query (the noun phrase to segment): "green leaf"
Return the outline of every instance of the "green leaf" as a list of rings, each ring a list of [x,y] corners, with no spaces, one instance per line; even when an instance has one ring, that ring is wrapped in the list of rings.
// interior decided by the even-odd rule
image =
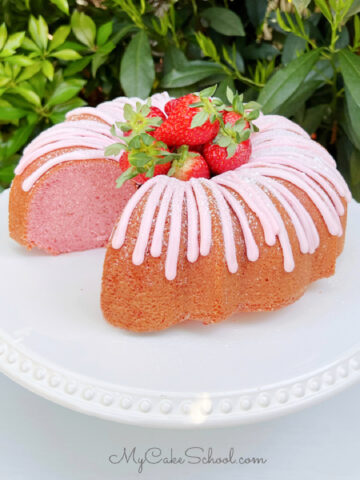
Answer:
[[[25,67],[33,65],[34,61],[28,57],[24,55],[12,55],[6,59],[7,62],[11,64],[16,65],[23,67]]]
[[[216,97],[221,99],[225,104],[229,104],[229,99],[227,95],[229,90],[234,96],[233,91],[234,93],[235,89],[234,81],[231,77],[227,77],[227,78],[220,82],[215,94]]]
[[[255,28],[258,28],[262,23],[265,17],[266,12],[268,4],[267,0],[246,0],[246,7],[248,15],[252,24]]]
[[[14,177],[14,169],[15,165],[8,165],[10,166],[2,167],[0,169],[0,182],[1,182],[6,185],[10,184],[12,180]],[[6,156],[10,157],[12,155],[8,155],[7,150],[6,151]],[[3,189],[0,185],[0,193]]]
[[[53,112],[62,113],[66,113],[70,110],[80,107],[86,104],[86,102],[82,99],[78,97],[76,97],[64,103],[54,106],[53,111]]]
[[[42,67],[42,62],[38,62],[23,69],[21,73],[17,78],[17,82],[20,83],[24,81],[29,79],[35,75],[40,71]]]
[[[219,146],[224,147],[228,147],[232,141],[231,137],[227,136],[220,136],[220,138],[216,139],[216,142]]]
[[[68,1],[66,0],[51,0],[51,2],[55,5],[64,13],[68,15],[69,13],[69,8]]]
[[[350,171],[351,181],[352,185],[356,186],[360,184],[360,154],[359,150],[354,149],[350,157]]]
[[[212,28],[219,33],[228,36],[244,36],[245,34],[242,22],[240,18],[237,14],[230,10],[222,7],[212,7],[205,10],[200,15],[207,20]]]
[[[315,3],[322,13],[327,19],[330,22],[328,23],[332,23],[332,16],[331,11],[326,1],[327,0],[315,0]]]
[[[52,81],[54,76],[54,68],[51,62],[47,60],[44,60],[41,65],[41,69],[43,73],[48,79],[48,80]]]
[[[114,34],[111,40],[116,44],[121,40],[129,33],[136,30],[136,29],[135,25],[131,24],[127,24],[121,28],[115,33]]]
[[[191,85],[199,81],[209,77],[215,74],[224,73],[222,67],[217,64],[211,62],[201,61],[194,61],[189,63],[185,68],[178,70],[173,70],[163,77],[161,84],[162,87],[176,88]]]
[[[0,76],[0,88],[4,87],[7,84],[11,81],[11,78],[3,76]],[[1,92],[0,94],[1,96]]]
[[[0,49],[1,51],[6,41],[7,37],[7,29],[5,23],[3,23],[0,27]]]
[[[111,40],[100,47],[98,49],[96,53],[96,54],[103,55],[107,55],[112,51],[114,50],[115,46],[115,45]]]
[[[284,102],[294,93],[304,80],[319,58],[320,53],[317,49],[301,56],[289,63],[286,67],[279,70],[272,76],[259,95],[258,101],[262,106],[263,113],[275,113]]]
[[[23,97],[26,100],[33,105],[40,107],[41,105],[41,100],[37,93],[31,90],[24,87],[15,87],[11,89],[11,93],[16,93]]]
[[[86,104],[86,103],[83,99],[76,97],[67,102],[57,105],[54,107],[52,112],[49,117],[52,122],[54,124],[62,122],[65,120],[65,116],[67,112],[74,109],[82,106]]]
[[[165,51],[164,58],[164,65],[163,69],[164,75],[168,74],[172,70],[180,70],[185,67],[189,63],[185,55],[182,50],[171,44]]]
[[[89,64],[93,57],[93,55],[89,55],[89,56],[84,57],[71,63],[65,68],[64,72],[64,76],[73,76],[74,74],[79,72],[86,68],[87,65]]]
[[[22,43],[25,36],[25,32],[18,32],[9,36],[4,46],[4,49],[9,50],[15,50],[20,47]]]
[[[292,1],[296,8],[299,13],[302,13],[303,10],[307,8],[310,3],[311,0],[292,0]]]
[[[0,121],[9,121],[18,120],[24,116],[28,113],[27,111],[19,108],[11,107],[1,107],[0,110]]]
[[[104,152],[106,156],[117,156],[122,150],[126,149],[126,146],[123,144],[119,143],[115,143],[106,147]]]
[[[0,60],[5,59],[6,57],[6,59],[14,54],[14,51],[12,50],[7,50],[3,49],[0,53]]]
[[[310,134],[314,133],[318,129],[321,124],[323,120],[331,111],[330,105],[324,104],[319,104],[306,110],[304,120],[301,126]]]
[[[207,121],[209,116],[207,112],[203,110],[202,110],[196,114],[193,118],[191,124],[191,128],[199,127],[203,125]]]
[[[353,16],[360,12],[360,0],[353,0],[352,3],[352,4],[346,14],[344,19],[344,23],[345,23]]]
[[[201,97],[212,97],[214,94],[217,88],[217,84],[215,84],[200,91],[199,93]]]
[[[136,168],[134,167],[130,167],[124,172],[122,174],[116,181],[116,187],[119,188],[128,180],[137,176],[138,172]]]
[[[106,62],[108,57],[107,55],[103,55],[99,53],[96,53],[93,57],[91,68],[92,76],[95,78],[98,68]]]
[[[286,65],[293,60],[297,58],[299,54],[303,52],[306,48],[306,41],[302,38],[301,38],[291,33],[286,37],[283,47],[281,59],[283,65]]]
[[[360,108],[360,57],[346,49],[339,52],[340,66],[342,75],[343,75],[345,84],[358,107]]]
[[[236,147],[237,147],[234,143],[230,144],[227,148],[227,158],[231,158],[235,153],[236,151]]]
[[[360,107],[356,103],[351,93],[347,87],[345,89],[346,111],[348,117],[347,121],[348,127],[348,133],[350,137],[356,148],[360,149]]]
[[[85,80],[75,79],[70,80],[64,81],[58,85],[46,104],[48,108],[49,107],[66,102],[72,98],[77,95],[86,82]]]
[[[62,44],[61,48],[64,49],[71,49],[76,51],[80,53],[84,51],[84,45],[83,45],[80,43],[72,41],[67,40]]]
[[[71,18],[71,26],[75,36],[80,42],[84,44],[90,48],[93,48],[95,44],[96,27],[94,21],[88,16],[82,12],[74,11]]]
[[[149,41],[147,36],[144,31],[139,31],[132,39],[128,45],[122,58],[120,72],[120,82],[124,91],[127,96],[137,96],[141,98],[146,98],[150,93],[155,77],[155,70]]]
[[[279,49],[269,43],[263,43],[259,45],[254,44],[247,46],[242,52],[244,58],[248,60],[265,60],[269,61],[280,53]]]
[[[9,157],[20,150],[27,142],[29,138],[33,132],[35,127],[35,117],[32,121],[28,122],[23,126],[17,129],[13,135],[11,136],[6,145],[6,153]]]
[[[73,60],[77,60],[81,58],[81,55],[77,52],[75,50],[67,49],[62,49],[64,50],[59,50],[51,53],[51,56],[62,60],[68,60],[66,61]]]
[[[35,52],[40,52],[40,50],[36,43],[32,40],[27,37],[25,37],[22,42],[22,48],[25,48],[23,49]]]
[[[234,68],[243,73],[245,72],[245,66],[243,57],[240,52],[239,48],[235,42],[230,48],[230,45],[226,46],[223,46],[222,52],[224,57],[225,61]]]
[[[307,80],[303,82],[297,90],[278,108],[277,113],[284,116],[289,117],[295,114],[303,105],[314,93],[324,82],[320,80],[311,79]]]
[[[48,83],[46,77],[40,73],[38,73],[38,74],[31,77],[28,82],[30,88],[34,91],[42,98],[46,95],[45,94],[46,87]],[[58,71],[57,74],[58,79],[60,79],[61,73],[61,71]],[[41,63],[39,61],[40,65],[41,67]]]
[[[98,46],[101,46],[105,44],[109,38],[111,34],[113,29],[113,25],[112,21],[110,21],[106,23],[101,25],[98,30],[97,35],[97,40],[96,42]]]
[[[29,31],[31,36],[33,40],[43,52],[46,50],[48,42],[48,27],[46,22],[42,16],[40,15],[38,19],[31,15],[29,21]]]
[[[63,44],[70,33],[71,29],[71,27],[67,25],[63,25],[58,28],[53,35],[53,37],[50,43],[50,47],[49,50],[51,51]]]
[[[335,44],[335,48],[339,50],[343,49],[349,45],[350,41],[350,37],[348,29],[346,26],[343,26],[338,36],[338,38]]]
[[[124,105],[123,112],[124,118],[126,121],[130,121],[132,118],[134,114],[134,111],[131,105],[127,103]]]

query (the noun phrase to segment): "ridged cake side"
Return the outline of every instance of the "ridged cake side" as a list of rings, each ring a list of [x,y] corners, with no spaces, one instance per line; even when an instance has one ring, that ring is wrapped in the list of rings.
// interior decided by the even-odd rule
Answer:
[[[186,183],[166,177],[155,177],[134,195],[125,208],[108,247],[103,274],[102,307],[106,319],[112,324],[136,331],[151,331],[165,328],[188,319],[211,323],[223,320],[234,312],[273,310],[292,303],[301,296],[312,281],[334,274],[336,259],[343,247],[346,218],[346,207],[350,194],[330,155],[298,126],[280,116],[263,116],[257,121],[260,131],[252,136],[252,156],[249,164],[209,180],[194,179]]]

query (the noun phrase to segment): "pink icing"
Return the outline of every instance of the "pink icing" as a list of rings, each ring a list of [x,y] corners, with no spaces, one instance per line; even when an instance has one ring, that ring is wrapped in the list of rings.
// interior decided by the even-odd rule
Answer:
[[[261,115],[256,123],[261,131],[252,135],[252,153],[249,164],[210,179],[193,179],[186,183],[166,176],[158,176],[147,182],[128,202],[112,237],[112,245],[116,250],[125,243],[127,229],[133,213],[140,201],[147,195],[133,254],[133,262],[137,265],[143,263],[150,241],[150,256],[158,257],[166,247],[165,275],[168,280],[175,279],[178,261],[180,240],[184,226],[182,218],[185,214],[187,218],[187,260],[194,263],[200,255],[207,256],[211,250],[212,236],[211,200],[218,213],[223,234],[224,258],[230,273],[238,271],[237,250],[233,228],[233,212],[242,230],[246,249],[246,256],[249,261],[256,261],[259,257],[259,248],[255,241],[251,228],[251,222],[243,208],[244,203],[253,211],[262,226],[266,243],[271,246],[278,240],[283,253],[285,272],[291,272],[295,267],[292,249],[285,224],[272,198],[276,199],[286,211],[294,227],[301,253],[312,254],[319,247],[319,235],[313,220],[301,202],[279,179],[292,183],[305,192],[320,212],[331,235],[342,236],[340,216],[344,214],[341,197],[349,201],[351,196],[346,183],[336,169],[334,161],[325,149],[310,139],[306,132],[292,122],[282,117]],[[164,244],[164,228],[167,217],[171,220],[168,244]],[[151,240],[150,231],[153,223],[155,227]],[[238,200],[232,192],[238,193],[242,200]]]
[[[81,107],[73,110],[67,114],[67,121],[56,125],[43,132],[30,143],[24,150],[23,155],[15,171],[16,176],[23,173],[28,166],[38,159],[42,158],[46,160],[43,164],[24,180],[23,185],[24,192],[30,190],[38,179],[51,168],[63,162],[78,160],[84,160],[96,158],[104,158],[104,150],[107,146],[119,141],[117,137],[111,135],[109,126],[118,121],[124,120],[123,115],[124,104],[131,104],[134,108],[137,102],[144,103],[144,101],[136,97],[131,98],[121,97],[115,100],[101,104],[95,108],[91,107]],[[151,97],[152,104],[162,109],[171,97],[165,92]],[[91,119],[82,119],[84,115],[91,115]],[[76,155],[70,155],[76,146]],[[56,151],[61,149],[62,153],[57,155]],[[115,161],[119,158],[108,157]],[[105,121],[108,125],[100,123]]]
[[[212,244],[212,204],[219,217],[223,236],[224,260],[231,274],[238,271],[237,248],[234,233],[234,222],[238,221],[243,234],[247,260],[257,262],[260,253],[252,232],[251,219],[246,214],[243,206],[247,205],[261,224],[266,244],[272,246],[278,240],[283,253],[285,271],[290,272],[294,269],[294,259],[286,226],[273,200],[277,200],[286,211],[294,227],[299,244],[300,251],[304,254],[312,254],[319,247],[319,235],[312,218],[302,203],[279,179],[292,183],[304,191],[318,209],[331,235],[342,236],[340,217],[345,213],[341,197],[349,201],[351,196],[345,181],[336,169],[335,161],[324,148],[312,140],[302,128],[285,118],[277,115],[262,115],[255,122],[260,130],[251,136],[252,150],[250,162],[236,170],[227,172],[211,179],[191,179],[188,183],[166,176],[158,176],[146,182],[128,201],[118,223],[114,229],[111,241],[113,248],[118,249],[125,243],[129,223],[140,201],[145,201],[132,258],[134,265],[140,265],[144,262],[148,246],[152,257],[159,257],[166,247],[165,276],[169,281],[176,277],[182,231],[184,227],[183,219],[186,215],[187,241],[187,260],[194,263],[200,256],[206,256],[210,253]],[[26,177],[22,186],[25,191],[29,191],[40,177],[54,166],[63,162],[104,158],[104,149],[118,139],[112,136],[108,125],[123,120],[123,108],[128,102],[133,106],[142,99],[121,97],[110,102],[106,102],[95,108],[84,107],[74,110],[67,115],[68,121],[54,126],[41,134],[24,150],[24,154],[16,170],[16,174],[21,174],[37,159],[41,158],[45,161],[31,174]],[[167,93],[151,96],[151,104],[162,109],[170,98]],[[165,224],[169,218],[170,226],[168,242],[164,241]],[[83,120],[83,115],[91,115],[90,119]],[[241,196],[241,201],[235,196],[234,192]]]

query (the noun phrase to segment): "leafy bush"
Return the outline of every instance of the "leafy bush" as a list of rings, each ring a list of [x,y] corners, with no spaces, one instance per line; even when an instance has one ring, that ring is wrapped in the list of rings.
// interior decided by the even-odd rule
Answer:
[[[106,0],[76,2],[72,0],[0,0],[0,186],[5,189],[11,181],[14,167],[25,144],[41,131],[54,123],[62,121],[67,111],[83,104],[93,105],[120,95],[147,97],[150,93],[167,89],[171,95],[178,96],[214,83],[219,83],[217,93],[223,100],[227,85],[244,92],[246,101],[257,100],[262,104],[264,113],[278,113],[293,119],[333,153],[356,198],[360,200],[360,46],[360,0],[271,0],[247,0],[243,2],[180,0]]]

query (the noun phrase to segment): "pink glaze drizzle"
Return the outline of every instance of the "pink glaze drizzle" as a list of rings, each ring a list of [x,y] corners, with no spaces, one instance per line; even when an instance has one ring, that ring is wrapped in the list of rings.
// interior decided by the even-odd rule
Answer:
[[[121,97],[110,102],[105,102],[96,107],[81,107],[73,110],[67,114],[67,121],[56,125],[43,132],[30,143],[24,150],[23,155],[15,171],[16,175],[22,174],[28,166],[37,160],[42,159],[43,163],[30,175],[25,179],[22,185],[24,191],[29,191],[40,177],[50,169],[61,163],[76,160],[88,160],[96,158],[104,158],[104,151],[107,146],[119,141],[117,137],[111,135],[109,126],[118,121],[124,121],[123,110],[125,103],[135,106],[137,102],[144,103],[144,100],[135,97],[131,98]],[[151,97],[152,105],[162,109],[171,97],[165,92],[161,94],[156,94]],[[106,157],[112,160],[119,160],[114,157]],[[91,117],[84,119],[84,115]],[[77,154],[72,154],[75,150]]]
[[[175,279],[179,256],[179,250],[184,224],[187,229],[187,260],[194,263],[200,256],[210,254],[212,242],[212,215],[218,214],[222,231],[224,250],[224,259],[230,272],[235,273],[239,269],[233,222],[237,221],[243,233],[247,259],[252,262],[258,260],[260,253],[252,232],[251,219],[244,211],[245,204],[251,210],[261,224],[266,244],[273,245],[278,241],[283,253],[285,272],[292,272],[295,266],[292,248],[286,226],[277,207],[277,203],[283,207],[294,227],[300,250],[303,254],[312,254],[319,247],[319,235],[312,217],[301,202],[281,181],[290,182],[305,192],[321,214],[330,234],[336,236],[342,236],[340,217],[344,212],[341,197],[349,201],[351,196],[346,183],[336,169],[334,161],[325,149],[310,139],[306,132],[292,122],[283,117],[262,115],[256,122],[261,131],[252,135],[252,153],[249,164],[210,179],[193,179],[186,183],[166,176],[158,176],[145,183],[128,202],[112,237],[112,245],[116,250],[126,242],[126,233],[133,214],[141,215],[140,226],[133,255],[133,262],[138,265],[144,262],[149,245],[149,255],[159,257],[166,246],[165,275],[168,280]],[[164,240],[164,230],[168,219],[170,227],[167,245]],[[144,200],[144,209],[142,215],[137,209],[140,200]],[[151,239],[150,232],[153,224],[154,230]],[[210,203],[215,207],[210,209]]]
[[[183,227],[187,228],[186,244],[188,262],[195,262],[200,256],[206,256],[210,253],[212,244],[212,215],[219,215],[224,247],[224,260],[230,272],[235,273],[239,269],[233,222],[237,222],[243,234],[247,260],[256,262],[260,255],[251,227],[251,218],[245,213],[244,206],[248,207],[263,229],[265,243],[271,247],[278,241],[283,253],[285,271],[290,272],[294,269],[294,260],[288,232],[274,200],[284,208],[294,227],[302,254],[312,254],[319,247],[319,235],[312,218],[302,203],[281,181],[290,182],[305,192],[319,211],[331,235],[342,236],[340,217],[345,213],[341,197],[349,201],[351,196],[345,181],[336,169],[335,161],[324,148],[312,140],[302,128],[285,118],[277,115],[261,116],[255,122],[261,131],[251,136],[252,154],[249,163],[234,171],[230,171],[211,179],[191,179],[188,183],[166,176],[158,176],[146,182],[129,200],[115,229],[111,240],[113,248],[119,249],[126,240],[129,223],[133,215],[140,215],[140,226],[132,256],[134,265],[141,265],[146,258],[148,246],[151,257],[160,257],[166,247],[165,275],[168,280],[173,280],[176,276]],[[95,108],[83,107],[74,110],[67,115],[67,121],[49,128],[28,145],[18,166],[15,171],[17,175],[23,173],[29,165],[40,158],[44,161],[23,181],[22,188],[28,192],[40,177],[53,167],[63,162],[104,158],[104,149],[118,139],[110,134],[109,124],[123,120],[123,105],[144,101],[137,98],[121,97],[110,102],[106,102]],[[162,109],[170,98],[167,93],[152,95],[151,104]],[[164,238],[165,226],[169,223],[169,235],[166,243]],[[142,213],[136,208],[144,199]],[[108,158],[113,161],[118,158]]]

